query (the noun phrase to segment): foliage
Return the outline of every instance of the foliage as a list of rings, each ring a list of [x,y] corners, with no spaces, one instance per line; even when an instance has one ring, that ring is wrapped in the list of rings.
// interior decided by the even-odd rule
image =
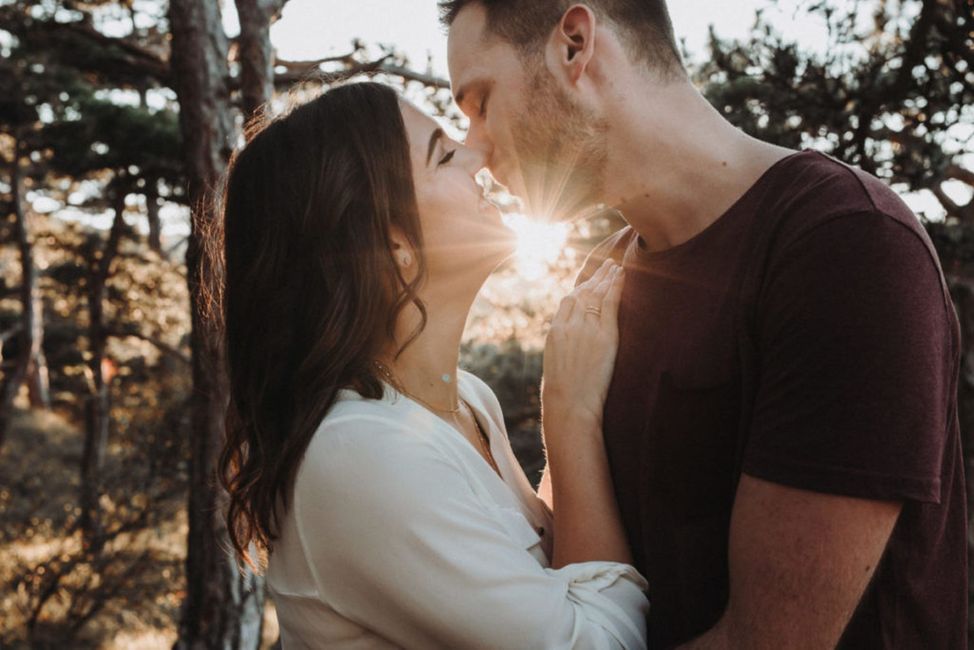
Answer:
[[[182,554],[172,532],[180,524],[186,478],[185,407],[189,392],[186,338],[189,324],[184,268],[147,250],[144,239],[129,232],[108,284],[111,361],[112,439],[103,479],[102,508],[110,522],[103,535],[104,552],[95,556],[82,550],[77,532],[79,467],[85,395],[89,394],[90,372],[86,362],[85,282],[89,276],[90,254],[103,232],[37,214],[32,221],[36,262],[44,272],[40,286],[48,325],[44,344],[49,364],[55,413],[19,414],[0,462],[0,578],[11,597],[0,606],[8,615],[0,623],[0,639],[5,643],[28,643],[41,648],[54,638],[94,644],[107,618],[120,615],[147,620],[173,616]],[[15,284],[13,250],[0,247],[0,277],[5,285]],[[17,316],[14,299],[0,299],[0,329]]]
[[[713,105],[729,120],[751,135],[792,148],[813,147],[876,175],[903,191],[927,191],[937,198],[948,218],[946,224],[937,228],[937,241],[954,243],[941,251],[954,259],[971,260],[974,250],[962,243],[971,241],[967,229],[974,227],[974,199],[960,204],[944,189],[952,182],[974,188],[974,161],[969,144],[974,134],[974,14],[966,1],[922,0],[892,0],[870,3],[868,15],[862,3],[838,3],[830,0],[812,3],[807,10],[824,20],[831,40],[823,52],[809,52],[782,37],[760,13],[749,37],[742,41],[723,41],[711,30],[709,59],[696,71],[696,79]]]

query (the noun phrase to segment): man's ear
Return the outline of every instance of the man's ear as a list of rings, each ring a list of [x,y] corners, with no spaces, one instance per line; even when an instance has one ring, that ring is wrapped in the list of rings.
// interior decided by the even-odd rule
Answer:
[[[596,16],[590,8],[583,4],[575,4],[568,8],[561,18],[549,39],[546,56],[555,74],[571,84],[576,84],[585,72],[594,54],[596,29]]]

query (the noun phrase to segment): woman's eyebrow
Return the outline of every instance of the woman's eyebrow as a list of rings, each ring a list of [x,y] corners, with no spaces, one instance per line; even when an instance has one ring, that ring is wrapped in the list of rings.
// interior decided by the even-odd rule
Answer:
[[[429,141],[428,150],[426,161],[426,165],[429,165],[431,158],[436,146],[438,140],[444,135],[444,131],[440,128],[436,128],[432,133]]]

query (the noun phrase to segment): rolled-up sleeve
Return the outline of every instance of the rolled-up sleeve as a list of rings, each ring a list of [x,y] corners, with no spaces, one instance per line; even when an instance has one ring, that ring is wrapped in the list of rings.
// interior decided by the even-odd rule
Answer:
[[[643,577],[630,565],[607,562],[578,563],[558,569],[543,568],[475,493],[461,468],[438,449],[434,442],[386,419],[359,416],[326,424],[314,437],[295,480],[293,507],[298,534],[319,594],[329,608],[405,648],[642,648],[646,646],[645,618],[649,606]]]

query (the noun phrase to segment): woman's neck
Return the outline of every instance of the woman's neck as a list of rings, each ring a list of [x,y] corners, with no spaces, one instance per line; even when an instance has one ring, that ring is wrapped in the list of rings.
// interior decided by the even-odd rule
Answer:
[[[389,369],[405,391],[438,409],[449,410],[458,406],[457,370],[460,343],[469,311],[476,294],[446,299],[428,291],[429,296],[420,295],[427,309],[427,322],[422,332],[396,358],[396,350],[414,333],[421,322],[418,309],[411,304],[401,313],[396,329],[396,344],[390,346],[378,360]]]

